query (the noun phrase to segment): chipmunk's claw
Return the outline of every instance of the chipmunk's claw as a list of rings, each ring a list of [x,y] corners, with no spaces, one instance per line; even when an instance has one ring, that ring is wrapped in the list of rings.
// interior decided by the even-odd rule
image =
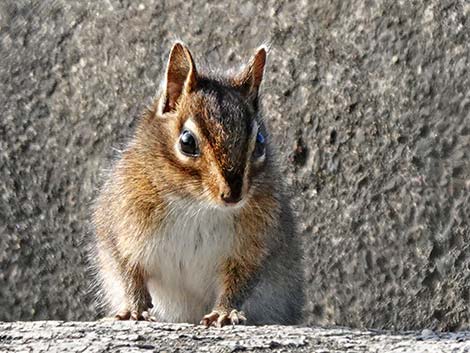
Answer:
[[[144,311],[140,312],[136,310],[123,310],[114,316],[115,320],[121,320],[142,321],[147,321],[156,322],[157,320],[154,316],[150,315],[148,311]]]
[[[206,327],[214,326],[220,328],[226,325],[234,325],[243,324],[246,320],[245,314],[234,309],[229,313],[227,311],[215,310],[208,314],[204,316],[200,323]]]

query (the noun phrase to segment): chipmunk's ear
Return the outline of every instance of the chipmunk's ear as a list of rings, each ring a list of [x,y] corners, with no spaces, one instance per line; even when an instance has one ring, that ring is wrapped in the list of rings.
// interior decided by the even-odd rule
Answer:
[[[176,42],[173,46],[170,53],[167,66],[164,87],[164,91],[160,103],[160,113],[163,114],[175,110],[178,100],[182,95],[190,92],[195,89],[197,82],[197,73],[193,58],[188,48],[182,42]]]
[[[235,76],[234,83],[237,88],[241,90],[242,94],[256,103],[258,95],[259,88],[263,78],[264,70],[266,62],[267,52],[267,47],[263,46],[256,51],[255,55],[251,58],[249,62],[241,72]]]

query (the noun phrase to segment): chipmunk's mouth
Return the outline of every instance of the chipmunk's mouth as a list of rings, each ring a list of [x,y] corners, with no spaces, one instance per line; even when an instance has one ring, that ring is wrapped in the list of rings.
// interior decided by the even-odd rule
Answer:
[[[235,205],[241,201],[242,200],[242,196],[241,195],[233,196],[225,196],[222,192],[221,197],[221,201],[226,205]]]
[[[236,201],[232,201],[226,202],[228,201],[221,201],[218,206],[226,210],[235,210],[243,208],[246,203],[246,197],[241,197],[243,198],[240,198]]]
[[[219,209],[228,211],[233,210],[237,210],[243,208],[246,204],[248,200],[249,196],[248,193],[241,193],[237,195],[229,197],[226,196],[221,193],[214,200],[215,205]]]

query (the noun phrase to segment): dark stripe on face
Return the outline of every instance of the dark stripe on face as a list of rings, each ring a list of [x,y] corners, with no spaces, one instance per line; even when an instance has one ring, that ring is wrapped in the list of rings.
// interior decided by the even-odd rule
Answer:
[[[204,112],[198,116],[194,117],[201,132],[207,140],[217,159],[218,164],[222,171],[227,170],[241,170],[245,169],[246,157],[252,122],[250,116],[243,107],[243,102],[239,102],[236,96],[218,92],[213,94],[206,94],[202,96],[206,108]]]

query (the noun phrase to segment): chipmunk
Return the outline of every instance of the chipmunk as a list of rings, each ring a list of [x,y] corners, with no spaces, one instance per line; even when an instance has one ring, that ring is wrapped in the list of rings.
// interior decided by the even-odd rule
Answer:
[[[241,72],[226,76],[212,75],[197,69],[191,53],[183,43],[177,41],[172,47],[160,93],[139,121],[131,141],[116,162],[95,203],[93,221],[96,232],[94,251],[100,288],[112,315],[119,320],[156,320],[166,322],[187,322],[219,327],[228,324],[294,324],[300,321],[303,302],[301,252],[288,200],[283,193],[282,178],[276,167],[274,152],[259,108],[259,89],[263,77],[268,48],[261,46]]]

